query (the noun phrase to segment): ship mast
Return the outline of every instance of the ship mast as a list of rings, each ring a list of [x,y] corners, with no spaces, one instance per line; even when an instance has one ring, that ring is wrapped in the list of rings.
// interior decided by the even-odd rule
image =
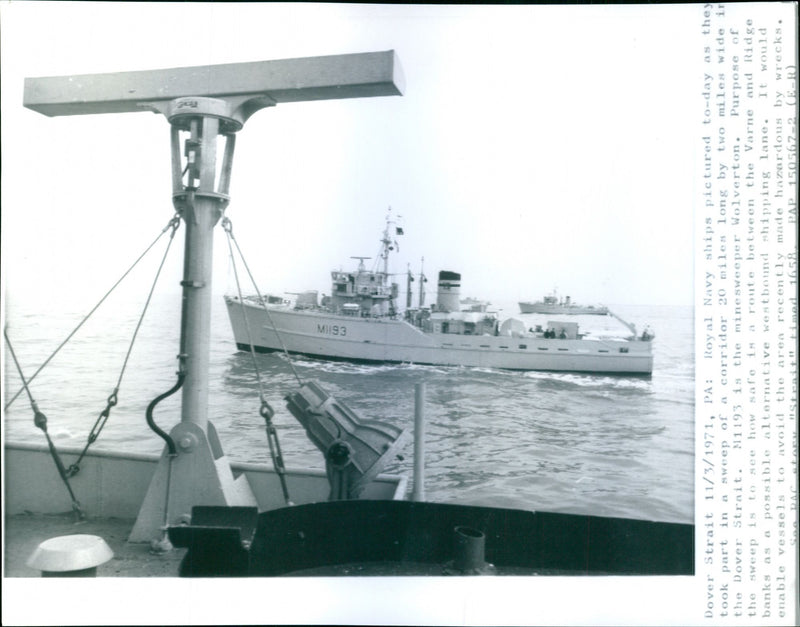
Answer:
[[[388,278],[388,263],[389,253],[394,249],[393,242],[396,246],[396,241],[390,238],[390,225],[394,223],[391,218],[391,206],[386,219],[386,224],[381,241],[382,247],[380,257],[383,263],[383,269],[382,271],[385,278]]]
[[[412,273],[411,274],[410,264],[408,264],[407,269],[407,279],[406,302],[406,309],[411,309],[412,305],[412,285],[411,285],[414,280]]]
[[[213,233],[228,204],[235,135],[254,112],[283,102],[402,95],[403,79],[394,51],[130,72],[25,79],[24,106],[48,116],[153,111],[165,115],[171,126],[173,206],[186,225],[179,367],[183,380],[181,422],[169,433],[177,452],[169,455],[165,449],[129,539],[136,542],[156,539],[164,525],[176,523],[196,505],[247,505],[255,503],[250,487],[234,480],[212,424],[208,420],[208,394]],[[217,168],[217,140],[225,139],[221,167]]]
[[[427,280],[425,276],[423,271],[424,261],[424,257],[421,258],[420,274],[419,297],[419,308],[422,309],[424,305],[425,295],[425,290],[424,285]]]

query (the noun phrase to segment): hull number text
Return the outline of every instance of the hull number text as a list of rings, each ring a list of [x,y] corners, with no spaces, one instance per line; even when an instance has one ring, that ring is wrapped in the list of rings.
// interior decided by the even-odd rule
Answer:
[[[347,336],[347,329],[345,325],[340,325],[318,324],[317,327],[317,332],[323,334],[338,336]]]

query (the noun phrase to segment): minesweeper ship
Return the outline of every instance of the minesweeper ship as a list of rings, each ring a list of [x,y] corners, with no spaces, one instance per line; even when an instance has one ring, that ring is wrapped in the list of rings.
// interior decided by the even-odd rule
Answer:
[[[557,295],[554,293],[551,295],[544,296],[542,300],[533,302],[529,301],[522,301],[518,303],[521,314],[528,314],[536,313],[547,314],[586,315],[608,315],[609,311],[607,307],[601,305],[597,306],[591,305],[581,305],[572,301],[570,296],[567,296],[563,299],[559,299]]]
[[[353,257],[359,260],[357,269],[351,272],[333,270],[331,295],[319,299],[316,292],[303,292],[292,302],[276,296],[225,296],[237,348],[246,350],[254,349],[261,352],[280,351],[327,359],[379,363],[405,363],[528,370],[650,375],[653,367],[652,334],[647,331],[638,336],[634,326],[626,323],[629,333],[626,337],[592,338],[582,335],[576,322],[548,321],[545,327],[527,328],[521,320],[513,318],[501,320],[496,312],[460,310],[460,274],[449,271],[439,272],[436,303],[429,307],[423,307],[424,293],[420,292],[420,306],[399,312],[397,307],[398,285],[389,281],[388,258],[394,244],[391,218],[387,218],[380,255],[383,269],[368,270],[363,262],[369,257]]]

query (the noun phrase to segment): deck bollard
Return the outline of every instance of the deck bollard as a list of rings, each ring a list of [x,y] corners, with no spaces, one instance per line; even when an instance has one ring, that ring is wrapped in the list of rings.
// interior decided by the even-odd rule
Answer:
[[[83,534],[70,535],[51,538],[39,544],[27,561],[27,566],[41,571],[43,577],[95,577],[97,567],[113,558],[113,552],[103,539],[98,536]]]
[[[460,571],[470,571],[479,569],[485,567],[485,535],[479,530],[464,526],[458,526],[454,528],[455,538],[455,552],[454,567]]]
[[[462,525],[454,527],[454,559],[445,564],[444,575],[495,575],[496,571],[494,565],[485,561],[485,535],[481,530]]]

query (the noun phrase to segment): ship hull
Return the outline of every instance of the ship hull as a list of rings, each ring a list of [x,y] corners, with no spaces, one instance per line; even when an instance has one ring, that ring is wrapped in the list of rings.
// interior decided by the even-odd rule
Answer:
[[[648,375],[652,373],[653,360],[650,341],[567,339],[434,333],[426,333],[403,320],[386,318],[366,318],[270,306],[268,315],[262,307],[227,297],[226,303],[237,347],[248,351],[251,345],[258,352],[282,351],[327,359],[371,363],[407,363],[523,370]]]
[[[136,518],[160,459],[159,455],[103,450],[90,450],[85,456],[79,473],[70,478],[70,485],[82,507],[93,517],[109,517],[129,520]],[[72,507],[68,492],[61,481],[47,446],[20,442],[6,442],[4,446],[6,472],[5,515],[38,514],[58,514],[71,511]],[[277,473],[270,465],[233,462],[229,465],[233,473],[246,479],[255,496],[259,511],[273,510],[285,506]],[[326,500],[330,492],[329,481],[325,470],[291,469],[285,470],[294,503],[312,503]],[[366,487],[363,498],[376,499],[403,499],[407,490],[406,476],[382,474]],[[82,449],[59,446],[59,454],[66,468],[77,461]]]

